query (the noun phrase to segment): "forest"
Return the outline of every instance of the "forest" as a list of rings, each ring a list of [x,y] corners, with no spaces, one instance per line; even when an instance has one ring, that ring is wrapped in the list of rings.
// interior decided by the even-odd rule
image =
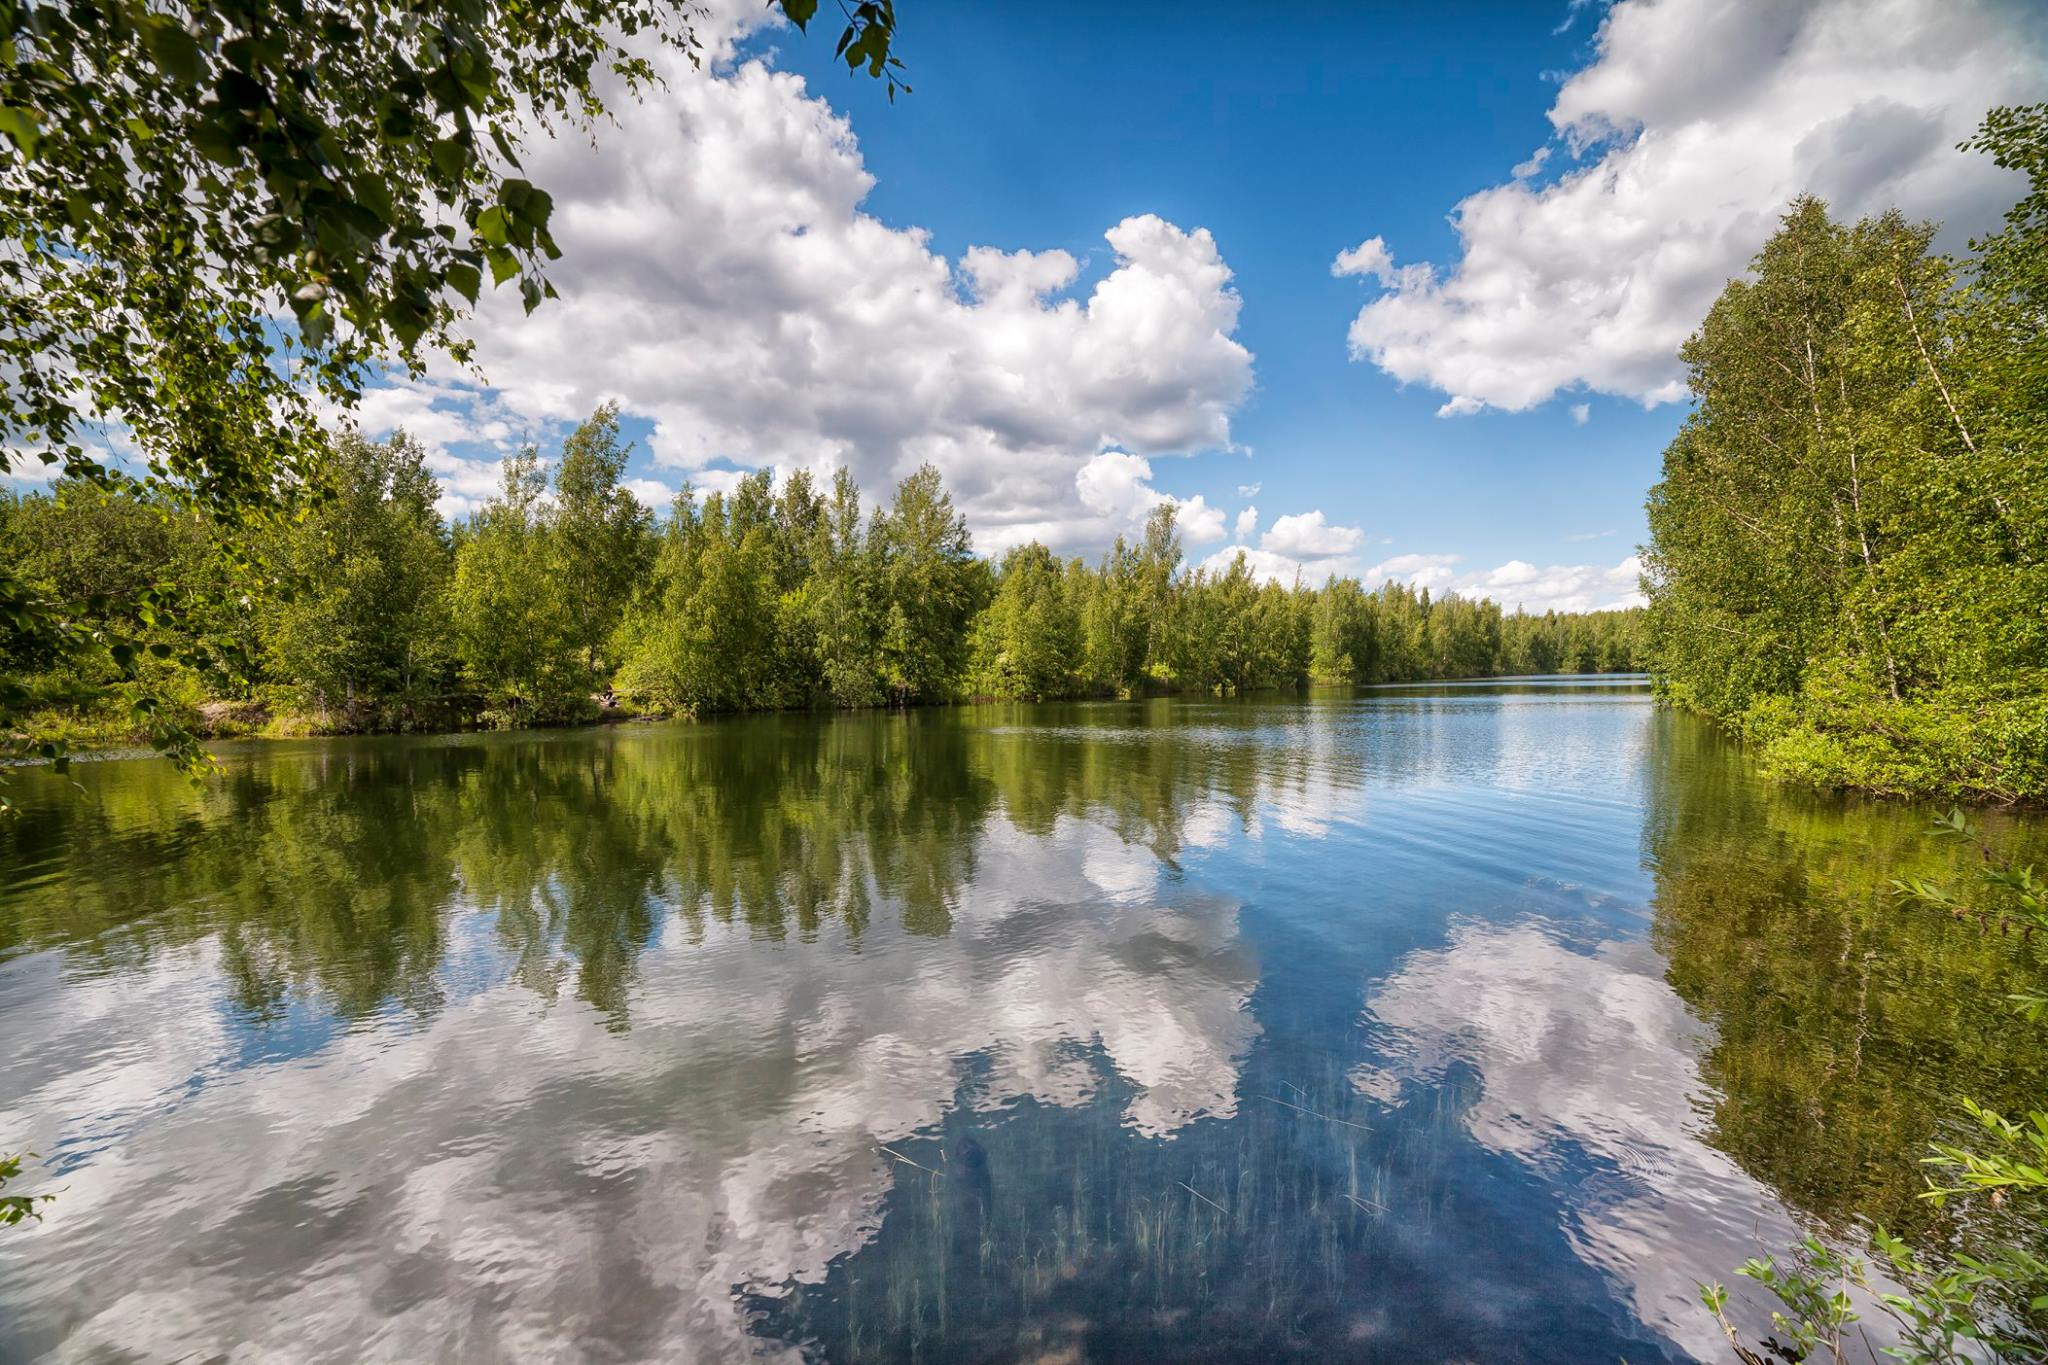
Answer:
[[[1638,611],[1532,616],[1485,601],[1341,577],[1317,586],[1256,581],[1241,554],[1220,571],[1186,564],[1171,502],[1156,507],[1138,544],[1118,540],[1095,565],[1028,543],[993,561],[975,554],[965,522],[931,467],[902,480],[888,506],[869,508],[845,471],[825,489],[800,470],[777,483],[762,471],[725,493],[682,492],[659,518],[621,486],[628,455],[614,408],[600,408],[547,457],[530,445],[504,461],[502,491],[472,516],[444,525],[422,445],[400,433],[381,443],[343,435],[328,447],[324,494],[299,516],[274,520],[249,552],[262,570],[193,594],[203,609],[135,622],[138,668],[191,726],[216,734],[267,723],[288,733],[574,723],[615,704],[627,713],[700,714],[732,711],[1206,693],[1527,673],[1623,671],[1638,668]],[[0,551],[44,592],[74,602],[138,601],[158,581],[204,582],[221,558],[205,519],[131,488],[61,480],[50,493],[0,499]],[[120,742],[130,718],[102,702],[109,678],[17,650],[0,667],[28,680],[45,725],[68,725],[81,742]]]
[[[1649,496],[1649,660],[1667,700],[1719,719],[1750,743],[1769,774],[1813,785],[1999,802],[2048,798],[2048,463],[2043,456],[2048,388],[2048,105],[1994,110],[1967,147],[2028,178],[2028,192],[1964,261],[1935,251],[1936,227],[1891,213],[1846,226],[1811,197],[1794,203],[1743,279],[1731,281],[1685,349],[1695,403]]]

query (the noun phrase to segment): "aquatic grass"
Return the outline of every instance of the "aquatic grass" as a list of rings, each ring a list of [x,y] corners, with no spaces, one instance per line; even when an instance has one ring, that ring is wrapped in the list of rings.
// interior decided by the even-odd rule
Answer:
[[[1394,1231],[1439,1204],[1442,1193],[1410,1184],[1443,1179],[1440,1145],[1457,1136],[1462,1099],[1376,1132],[1341,1068],[1284,1083],[1249,1084],[1233,1118],[1198,1120],[1171,1138],[1136,1138],[1120,1120],[1133,1088],[1107,1071],[1093,1100],[1070,1110],[1026,1100],[979,1112],[972,1100],[978,1082],[965,1076],[957,1109],[940,1126],[878,1148],[902,1172],[873,1243],[829,1271],[825,1287],[797,1287],[755,1303],[779,1335],[829,1344],[831,1358],[860,1361],[1013,1353],[1018,1340],[1040,1340],[1060,1350],[1079,1322],[1092,1331],[1165,1331],[1175,1340],[1308,1341],[1376,1283]],[[987,1186],[973,1189],[969,1143],[986,1148]]]

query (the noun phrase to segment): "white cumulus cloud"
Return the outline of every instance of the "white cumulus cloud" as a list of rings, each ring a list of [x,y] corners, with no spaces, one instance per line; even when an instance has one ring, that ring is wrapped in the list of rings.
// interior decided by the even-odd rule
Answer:
[[[1266,530],[1261,539],[1261,549],[1298,559],[1327,558],[1349,554],[1363,542],[1363,532],[1357,528],[1329,524],[1320,509],[1309,512],[1280,517]]]
[[[1225,572],[1241,554],[1254,577],[1270,581],[1316,585],[1333,576],[1357,576],[1360,568],[1351,555],[1366,541],[1360,528],[1331,524],[1321,509],[1278,517],[1259,538],[1257,546],[1249,543],[1257,528],[1258,510],[1249,506],[1239,513],[1234,529],[1237,544],[1218,550],[1197,566],[1213,574]]]
[[[1332,271],[1370,279],[1383,291],[1363,307],[1349,329],[1350,350],[1404,383],[1422,383],[1447,395],[1439,415],[1526,409],[1576,386],[1655,405],[1685,392],[1676,352],[1727,279],[1742,272],[1793,197],[1814,192],[1843,217],[1863,216],[1896,206],[1911,216],[1945,220],[1951,245],[1990,224],[2019,191],[2018,178],[1954,147],[1993,105],[2039,98],[2048,40],[2038,11],[1988,0],[1623,0],[1606,10],[1589,64],[1564,82],[1549,112],[1558,147],[1577,163],[1546,182],[1558,159],[1541,147],[1504,182],[1466,197],[1453,212],[1462,252],[1453,266],[1400,265],[1379,236],[1339,254]]]
[[[1178,508],[1177,525],[1184,543],[1203,544],[1225,537],[1225,515],[1199,495],[1181,500],[1152,487],[1153,472],[1149,460],[1123,451],[1104,451],[1088,459],[1073,475],[1073,489],[1079,507],[1055,509],[1057,515],[1041,520],[1019,520],[979,529],[975,545],[985,553],[998,554],[1035,539],[1059,549],[1103,545],[1120,534],[1134,539],[1155,507],[1170,502]]]
[[[848,122],[796,77],[756,60],[698,70],[665,55],[667,87],[619,106],[593,147],[573,137],[541,142],[527,158],[527,174],[555,196],[553,231],[565,254],[550,275],[561,295],[527,318],[505,290],[487,297],[471,328],[491,391],[398,383],[365,401],[367,429],[403,424],[434,444],[560,428],[609,398],[654,427],[647,445],[653,464],[691,478],[711,464],[821,471],[844,465],[874,494],[926,461],[938,466],[985,549],[1035,535],[1062,549],[1091,549],[1133,508],[1167,496],[1130,483],[1132,467],[1096,464],[1233,447],[1230,418],[1252,385],[1252,355],[1234,338],[1240,302],[1211,233],[1140,213],[1108,227],[1092,285],[1081,283],[1089,264],[1066,251],[967,250],[955,262],[932,250],[922,228],[889,226],[860,208],[873,185]],[[1191,500],[1182,517],[1189,540],[1223,536],[1223,514]]]
[[[1361,577],[1369,586],[1397,580],[1439,595],[1450,591],[1469,598],[1488,598],[1510,611],[1518,608],[1536,615],[1546,611],[1575,612],[1635,606],[1644,602],[1639,585],[1641,562],[1634,554],[1614,565],[1538,565],[1515,559],[1490,569],[1464,570],[1460,555],[1420,553],[1395,556],[1369,567]]]

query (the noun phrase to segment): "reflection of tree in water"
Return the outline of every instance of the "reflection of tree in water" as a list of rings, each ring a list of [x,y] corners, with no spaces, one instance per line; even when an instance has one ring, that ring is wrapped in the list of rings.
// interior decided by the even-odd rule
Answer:
[[[991,774],[1008,820],[1029,833],[1044,835],[1064,816],[1097,820],[1125,841],[1147,848],[1164,863],[1173,864],[1187,843],[1189,822],[1201,816],[1206,799],[1221,803],[1241,825],[1250,821],[1259,798],[1303,785],[1317,765],[1315,756],[1301,745],[1277,744],[1260,727],[1272,725],[1272,709],[1220,704],[1192,712],[1185,703],[1161,702],[1144,704],[984,709],[976,723],[977,764]]]
[[[374,752],[333,752],[255,768],[238,768],[220,782],[197,788],[159,765],[135,762],[96,772],[85,796],[64,791],[0,833],[0,863],[52,868],[53,875],[25,877],[0,894],[0,950],[9,953],[62,944],[70,950],[74,970],[101,971],[137,964],[159,950],[219,934],[236,1001],[261,1018],[277,1012],[294,983],[315,988],[333,1013],[354,1018],[397,1000],[424,1011],[438,1003],[435,975],[442,956],[440,913],[453,891],[444,822],[422,817],[418,802],[419,765]]]
[[[642,822],[634,821],[610,796],[619,768],[618,751],[609,745],[553,742],[485,744],[481,760],[462,772],[445,799],[451,831],[450,853],[466,901],[495,913],[498,938],[513,952],[513,978],[552,1000],[574,962],[575,993],[622,1028],[626,1020],[626,994],[635,960],[657,933],[663,896],[663,849]]]
[[[53,783],[0,833],[0,864],[19,870],[0,891],[0,954],[64,945],[75,971],[133,965],[159,950],[219,934],[237,1002],[261,1019],[278,1014],[294,987],[315,993],[323,1007],[351,1019],[395,1004],[423,1013],[438,1008],[450,912],[490,910],[513,977],[549,999],[565,986],[623,1028],[637,962],[673,911],[692,942],[719,926],[769,938],[815,934],[831,919],[858,937],[881,908],[914,934],[945,935],[974,872],[976,841],[995,808],[1026,833],[1046,835],[1061,816],[1090,818],[1171,863],[1198,798],[1214,795],[1246,819],[1263,785],[1299,778],[1308,760],[1254,740],[1249,715],[1224,707],[1200,740],[1141,707],[1066,708],[1048,717],[1059,729],[1010,730],[1014,712],[765,717],[629,733],[279,746],[233,760],[226,777],[198,788],[152,764],[123,763],[86,770],[82,794]]]
[[[1954,1117],[1957,1095],[1971,1095],[2008,1112],[2036,1101],[2048,1085],[2048,1064],[2035,1035],[2010,1015],[2007,994],[2043,985],[2045,945],[2017,943],[1902,904],[1890,893],[1889,879],[1914,875],[1956,884],[1966,847],[1929,837],[1924,808],[1836,802],[1761,787],[1710,730],[1667,715],[1655,746],[1644,852],[1656,879],[1655,941],[1669,960],[1668,981],[1717,1035],[1701,1069],[1714,1090],[1711,1140],[1797,1208],[1840,1229],[1860,1215],[1917,1238],[1942,1215],[1916,1196],[1927,1184],[1919,1160]],[[2003,833],[2018,845],[2039,848],[2044,831],[2014,822]]]
[[[613,783],[602,799],[649,835],[664,851],[674,904],[693,940],[716,924],[779,940],[791,930],[809,938],[834,917],[858,935],[879,903],[899,906],[903,923],[914,932],[944,933],[962,887],[972,874],[972,844],[990,805],[986,781],[970,773],[960,730],[925,716],[862,715],[829,722],[805,717],[752,718],[664,734],[644,744],[621,745]]]

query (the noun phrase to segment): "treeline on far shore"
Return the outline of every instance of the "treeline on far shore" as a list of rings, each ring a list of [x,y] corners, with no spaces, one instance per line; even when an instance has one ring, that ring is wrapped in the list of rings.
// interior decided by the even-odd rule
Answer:
[[[0,550],[54,596],[74,603],[158,601],[155,619],[109,622],[141,648],[131,660],[196,728],[221,733],[272,718],[283,730],[338,731],[567,723],[592,717],[609,694],[630,710],[676,713],[1250,691],[1308,685],[1639,669],[1638,611],[1529,615],[1486,601],[1338,578],[1315,587],[1258,581],[1241,555],[1220,571],[1186,565],[1171,503],[1156,509],[1137,545],[1120,540],[1093,566],[1029,543],[992,562],[974,554],[965,522],[929,466],[901,482],[888,506],[869,509],[843,471],[826,489],[799,472],[777,484],[757,473],[728,494],[682,495],[659,521],[622,487],[628,452],[612,409],[603,408],[565,440],[550,479],[535,448],[507,459],[501,493],[469,519],[444,525],[422,446],[407,438],[334,440],[324,485],[299,513],[234,546],[141,487],[60,481],[49,492],[0,499]],[[16,650],[0,662],[80,742],[118,742],[134,718],[91,706],[106,682]]]

